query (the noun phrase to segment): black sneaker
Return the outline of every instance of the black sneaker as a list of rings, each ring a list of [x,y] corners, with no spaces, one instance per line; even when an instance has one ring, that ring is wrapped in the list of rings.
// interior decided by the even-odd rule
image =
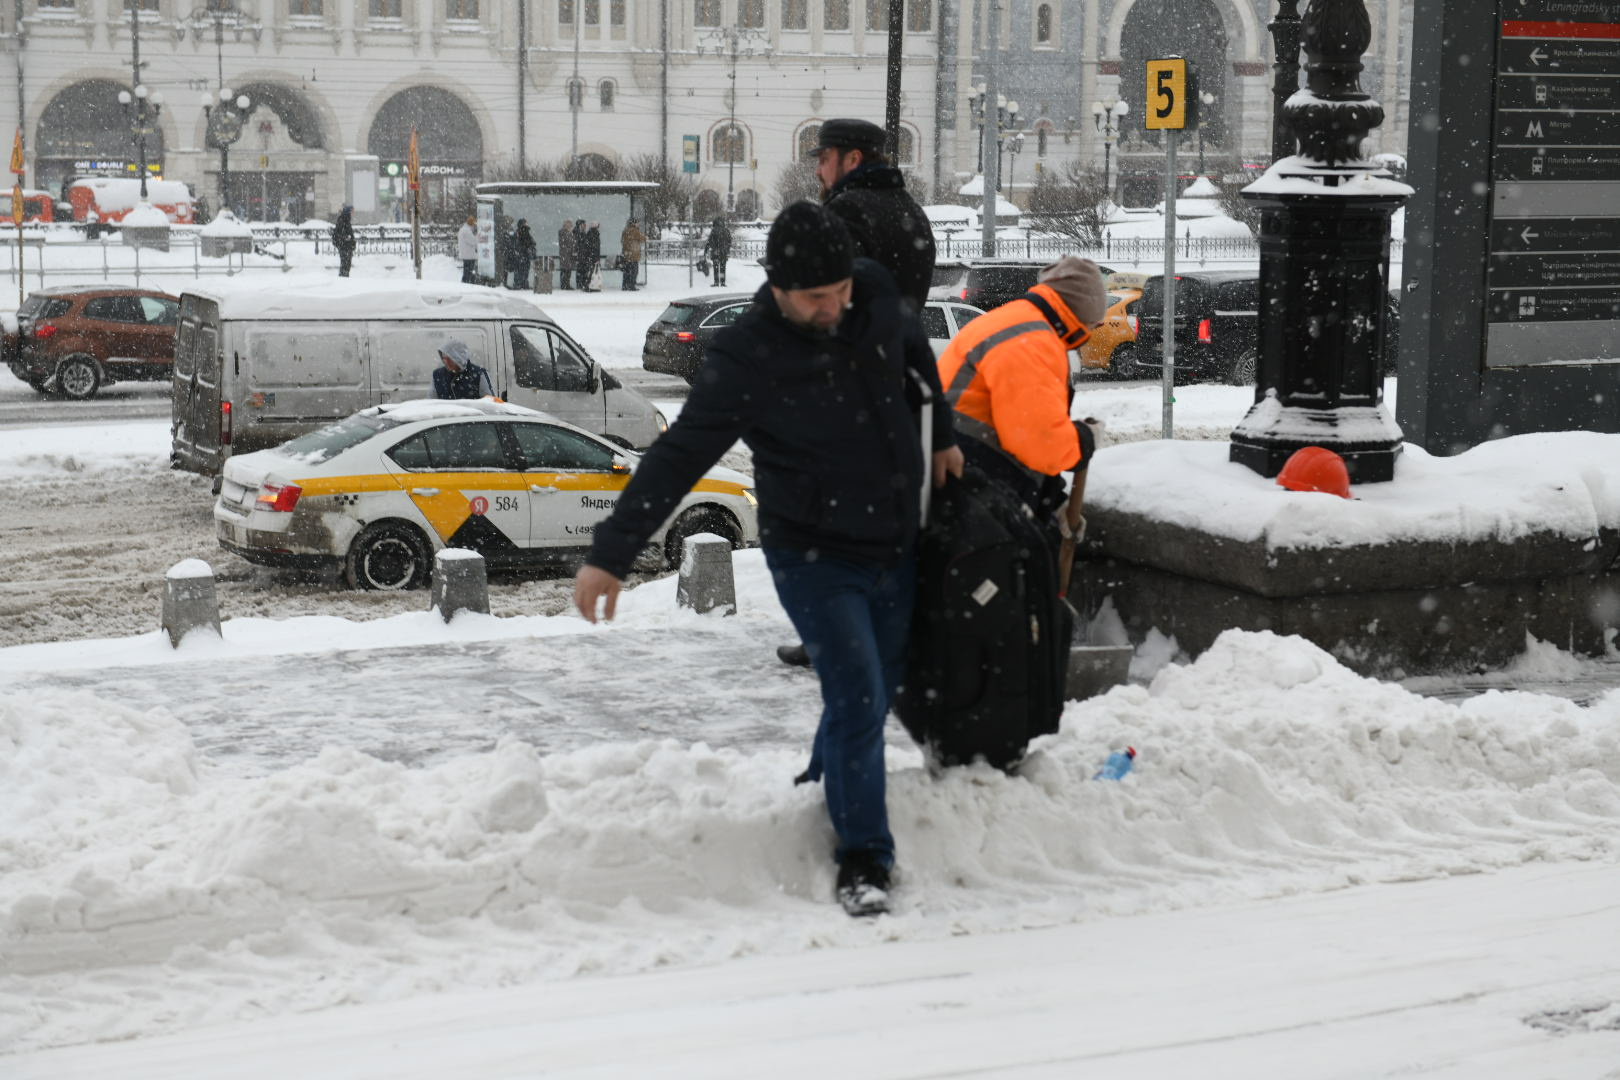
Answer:
[[[791,666],[797,666],[806,667],[810,665],[810,658],[805,647],[801,642],[790,645],[779,646],[776,651],[780,661]]]
[[[890,871],[869,853],[857,852],[846,857],[839,868],[836,895],[845,912],[852,917],[869,917],[889,913]]]

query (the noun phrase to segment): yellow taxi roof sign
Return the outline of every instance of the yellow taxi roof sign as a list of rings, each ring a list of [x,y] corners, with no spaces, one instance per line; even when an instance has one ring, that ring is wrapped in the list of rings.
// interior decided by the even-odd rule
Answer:
[[[1185,58],[1171,57],[1148,60],[1146,66],[1146,107],[1144,111],[1144,127],[1148,130],[1183,130],[1188,126],[1189,80],[1189,65]]]

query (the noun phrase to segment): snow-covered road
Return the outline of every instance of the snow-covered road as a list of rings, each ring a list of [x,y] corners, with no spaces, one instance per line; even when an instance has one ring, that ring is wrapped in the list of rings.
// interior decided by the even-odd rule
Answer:
[[[1152,1080],[1156,1078],[1334,1080],[1411,1077],[1458,1080],[1611,1080],[1620,1074],[1620,980],[1613,954],[1620,866],[1612,862],[1527,868],[1027,931],[889,944],[876,926],[864,942],[781,957],[746,957],[697,969],[511,987],[219,1026],[181,1035],[23,1056],[4,1063],[11,1080],[117,1076],[120,1080],[284,1080],[443,1080],[454,1077],[656,1078],[1017,1077],[1027,1080]]]

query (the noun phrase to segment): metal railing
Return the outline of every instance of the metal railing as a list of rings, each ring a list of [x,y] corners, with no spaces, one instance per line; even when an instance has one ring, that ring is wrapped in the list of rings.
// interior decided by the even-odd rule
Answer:
[[[23,229],[23,252],[19,253],[15,229],[0,226],[0,283],[9,280],[15,288],[20,266],[25,285],[98,280],[141,283],[142,278],[233,276],[244,273],[291,271],[303,255],[310,259],[335,257],[328,227],[308,229],[287,225],[252,225],[252,252],[218,256],[203,254],[205,241],[196,226],[176,226],[170,231],[167,250],[125,244],[116,230],[90,240],[83,226],[54,224]],[[410,225],[356,226],[357,254],[411,254]],[[422,232],[423,254],[454,253],[456,233],[447,226],[424,226]]]
[[[1105,264],[1163,264],[1166,246],[1163,237],[1139,237],[1105,238],[1101,244],[1087,245],[1066,237],[1026,235],[1022,237],[999,237],[996,258],[1055,259],[1068,253],[1083,256]],[[1180,237],[1173,243],[1177,261],[1199,264],[1227,262],[1253,263],[1259,260],[1260,248],[1257,237]],[[976,234],[935,230],[937,259],[983,260],[981,237]],[[647,242],[646,259],[650,262],[685,264],[702,254],[702,240],[664,239]],[[734,240],[729,253],[732,260],[756,261],[764,255],[763,240]],[[1391,261],[1401,262],[1403,241],[1391,239]]]

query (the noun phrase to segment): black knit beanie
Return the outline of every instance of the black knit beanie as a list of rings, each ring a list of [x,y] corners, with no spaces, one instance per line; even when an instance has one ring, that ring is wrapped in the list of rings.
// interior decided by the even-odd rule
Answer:
[[[784,208],[774,222],[768,235],[764,264],[769,284],[784,290],[808,289],[828,285],[851,277],[853,268],[853,241],[840,217],[818,204],[802,200]]]

